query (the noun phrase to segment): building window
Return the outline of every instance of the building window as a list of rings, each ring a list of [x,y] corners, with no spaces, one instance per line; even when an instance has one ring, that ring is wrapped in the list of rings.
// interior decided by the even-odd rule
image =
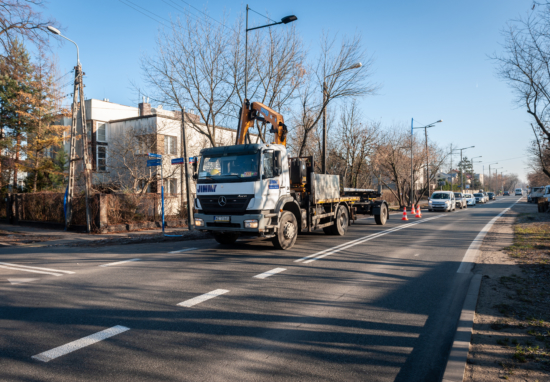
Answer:
[[[177,141],[175,136],[164,136],[164,145],[165,151],[164,149],[164,154],[169,155],[177,155]]]
[[[91,121],[87,121],[86,124],[87,136],[88,142],[91,142],[92,140],[92,123]]]
[[[165,185],[164,192],[167,194],[177,194],[178,189],[177,186],[177,179],[165,179]]]
[[[98,122],[97,126],[96,135],[96,140],[99,142],[106,142],[107,140],[107,132],[106,123],[102,122]]]
[[[106,163],[107,161],[107,147],[105,146],[97,146],[97,171],[103,172],[107,171]]]

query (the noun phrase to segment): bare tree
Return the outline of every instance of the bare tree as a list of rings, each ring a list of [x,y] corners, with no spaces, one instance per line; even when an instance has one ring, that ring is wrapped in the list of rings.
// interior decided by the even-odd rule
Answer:
[[[501,78],[508,83],[515,92],[518,105],[525,108],[534,121],[533,129],[537,143],[536,148],[542,171],[550,177],[550,166],[542,159],[548,154],[550,137],[549,113],[550,101],[550,5],[546,5],[543,9],[530,15],[526,18],[520,19],[510,24],[505,33],[504,54],[492,56],[498,65],[498,73]]]
[[[378,142],[380,131],[380,123],[368,123],[358,108],[357,102],[354,99],[350,105],[345,105],[341,108],[340,117],[340,121],[335,139],[338,143],[337,149],[330,151],[331,155],[339,159],[342,168],[340,172],[330,171],[333,173],[340,173],[344,182],[344,187],[360,188],[366,186],[372,160],[372,155]]]
[[[40,0],[0,0],[0,42],[4,53],[9,51],[9,47],[17,39],[29,41],[41,47],[48,45],[48,33],[44,28],[49,25],[59,27],[58,23],[52,18],[45,18],[40,10],[44,7],[45,2]]]
[[[309,69],[310,76],[304,77],[304,83],[299,92],[299,106],[294,118],[296,124],[303,132],[298,155],[302,156],[306,148],[309,135],[322,118],[323,113],[329,102],[339,100],[356,98],[374,94],[379,86],[371,82],[372,70],[372,59],[368,55],[362,44],[361,38],[358,34],[350,38],[344,38],[338,43],[335,36],[331,37],[327,34],[323,34],[320,47],[321,53]],[[362,63],[362,67],[351,70],[349,69],[358,63]],[[323,85],[326,81],[326,94],[323,98]]]

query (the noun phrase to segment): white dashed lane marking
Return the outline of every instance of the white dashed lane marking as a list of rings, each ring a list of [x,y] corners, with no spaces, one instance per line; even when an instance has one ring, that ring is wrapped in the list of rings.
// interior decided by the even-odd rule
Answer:
[[[185,248],[183,249],[174,251],[168,252],[172,254],[175,253],[185,252],[188,251],[195,250],[198,248]]]
[[[83,348],[108,338],[129,330],[129,328],[118,325],[88,336],[39,354],[31,357],[34,359],[44,362],[48,362],[54,359],[72,352]]]
[[[276,268],[269,271],[254,276],[254,278],[263,279],[264,279],[275,274],[282,272],[286,270],[285,268]]]
[[[208,300],[226,293],[230,291],[229,290],[219,289],[212,291],[194,298],[185,301],[178,304],[177,303],[178,306],[187,307],[191,307],[198,304]]]
[[[118,265],[129,262],[133,262],[141,260],[140,258],[133,258],[135,259],[130,259],[122,261],[115,262],[106,264],[100,265],[100,267],[106,267]]]

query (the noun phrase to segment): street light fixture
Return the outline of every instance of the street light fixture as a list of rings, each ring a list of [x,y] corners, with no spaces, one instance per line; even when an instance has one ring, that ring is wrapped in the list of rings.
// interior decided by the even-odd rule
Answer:
[[[427,128],[434,127],[436,123],[442,123],[442,119],[425,126],[418,127],[414,127],[414,120],[412,117],[411,122],[411,142],[410,146],[411,152],[411,183],[410,200],[411,206],[413,203],[414,176],[413,171],[413,129],[425,129],[425,134],[426,156],[426,178],[428,189],[428,198],[430,197],[430,193],[429,170],[429,159],[427,133]]]
[[[326,118],[326,109],[328,105],[327,96],[327,90],[326,79],[332,76],[343,72],[349,70],[358,69],[362,67],[362,63],[358,62],[350,66],[349,67],[325,76],[323,83],[323,139],[322,162],[322,174],[326,174],[326,161],[327,141]]]
[[[247,35],[249,31],[273,26],[281,24],[287,24],[295,21],[298,19],[296,15],[291,15],[283,17],[280,22],[277,22],[265,25],[252,28],[248,28],[248,14],[250,9],[247,3],[246,10],[246,18],[245,41],[245,83],[244,98],[247,99],[247,95],[248,73],[247,50],[248,43],[248,39]]]
[[[62,35],[60,31],[52,26],[47,26],[47,30],[51,32],[51,33],[59,36],[71,42],[76,46],[77,52],[77,61],[78,65],[80,65],[79,56],[79,48],[77,44],[72,40]]]

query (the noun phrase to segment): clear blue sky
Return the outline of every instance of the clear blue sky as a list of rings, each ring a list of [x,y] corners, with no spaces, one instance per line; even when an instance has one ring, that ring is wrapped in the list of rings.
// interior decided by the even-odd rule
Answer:
[[[508,20],[527,14],[533,5],[531,0],[399,1],[320,1],[249,1],[250,7],[275,19],[291,14],[299,16],[296,26],[307,45],[314,51],[322,30],[344,34],[362,33],[366,47],[375,56],[375,81],[383,85],[379,95],[363,99],[362,106],[366,117],[386,124],[395,123],[409,124],[412,117],[424,125],[439,119],[445,121],[429,131],[430,139],[444,145],[455,144],[460,147],[477,146],[464,152],[469,157],[482,155],[483,163],[499,162],[498,166],[525,179],[527,158],[510,159],[525,156],[532,134],[527,113],[515,106],[510,89],[495,76],[494,64],[487,56],[501,50],[501,32]],[[140,80],[139,57],[144,52],[152,52],[159,24],[116,0],[102,0],[83,2],[71,0],[52,0],[45,12],[52,15],[65,27],[64,34],[78,43],[81,51],[81,61],[86,75],[86,98],[108,98],[113,102],[129,105],[135,104],[138,95],[130,88],[130,80]],[[231,20],[244,10],[246,3],[234,0],[187,1],[199,9],[208,8],[212,17],[220,19],[225,10]],[[167,19],[179,15],[177,9],[159,1],[131,0],[137,4]],[[76,59],[74,46],[67,43],[55,49],[63,73],[71,69]],[[251,13],[251,19],[261,24],[262,18]],[[181,0],[172,0],[185,7]],[[480,163],[475,170],[482,171]]]

